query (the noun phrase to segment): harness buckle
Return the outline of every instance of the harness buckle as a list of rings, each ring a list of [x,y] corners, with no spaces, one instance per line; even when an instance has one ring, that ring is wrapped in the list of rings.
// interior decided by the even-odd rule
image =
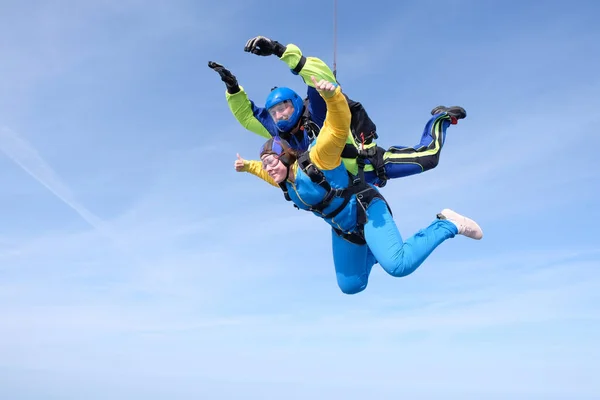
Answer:
[[[359,156],[359,157],[363,159],[372,157],[377,155],[377,147],[370,147],[370,148],[358,150]]]

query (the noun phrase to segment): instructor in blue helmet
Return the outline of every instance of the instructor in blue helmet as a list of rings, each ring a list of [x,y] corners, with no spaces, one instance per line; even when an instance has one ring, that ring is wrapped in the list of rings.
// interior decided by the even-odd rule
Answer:
[[[285,87],[279,87],[273,89],[266,100],[265,106],[278,131],[278,135],[287,141],[293,143],[293,147],[300,150],[307,149],[314,138],[313,133],[304,129],[304,126],[300,126],[301,119],[304,109],[304,101],[296,92],[289,88]]]
[[[268,96],[265,107],[256,106],[239,84],[236,77],[227,69],[215,62],[209,61],[208,66],[219,74],[226,87],[226,98],[230,109],[237,120],[244,128],[266,138],[280,136],[290,143],[293,149],[305,151],[313,139],[317,137],[322,126],[327,110],[326,104],[312,85],[311,76],[337,83],[333,72],[323,61],[315,57],[305,56],[297,46],[292,43],[285,45],[260,35],[248,40],[243,50],[261,56],[275,55],[289,67],[293,74],[300,76],[307,85],[307,95],[300,107],[300,96],[289,88],[277,88]],[[442,149],[444,147],[447,129],[466,117],[466,111],[460,106],[436,106],[431,111],[431,117],[425,126],[418,143],[414,146],[396,145],[385,149],[376,143],[377,135],[376,126],[361,103],[354,101],[346,96],[352,115],[350,127],[342,157],[342,161],[348,170],[358,178],[381,187],[385,186],[388,180],[414,175],[436,168],[439,162]],[[290,100],[288,111],[295,110],[287,115],[281,114],[281,118],[289,118],[276,121],[268,109],[285,100]]]
[[[335,83],[335,78],[332,71],[322,60],[312,57],[304,57],[294,45],[285,46],[276,41],[259,36],[248,41],[244,50],[255,54],[266,55],[276,55],[284,61],[295,75],[300,75],[307,84],[307,91],[304,99],[293,90],[287,87],[274,88],[267,98],[264,107],[257,106],[249,97],[234,75],[222,65],[212,61],[208,61],[208,66],[219,74],[226,87],[226,99],[229,107],[236,120],[246,129],[263,137],[268,138],[279,136],[288,141],[293,148],[300,151],[305,151],[313,139],[318,135],[323,123],[327,110],[326,104],[311,83],[308,77],[312,75]],[[276,121],[272,118],[268,109],[279,102],[289,100],[294,107],[294,111],[287,120]]]
[[[478,240],[484,235],[481,229],[474,221],[448,209],[442,210],[430,225],[403,241],[386,200],[374,186],[363,181],[355,182],[341,161],[341,156],[346,140],[351,118],[349,106],[338,85],[326,80],[318,81],[311,76],[315,87],[327,103],[328,113],[321,132],[308,151],[299,154],[285,140],[278,137],[269,139],[263,146],[260,153],[260,161],[246,161],[239,156],[234,165],[237,172],[249,172],[282,189],[287,199],[293,202],[297,208],[309,211],[326,221],[332,227],[332,250],[338,285],[343,293],[354,294],[365,290],[373,264],[379,263],[386,272],[395,277],[407,276],[416,270],[441,243],[459,234]],[[286,112],[286,107],[273,111],[283,116]]]

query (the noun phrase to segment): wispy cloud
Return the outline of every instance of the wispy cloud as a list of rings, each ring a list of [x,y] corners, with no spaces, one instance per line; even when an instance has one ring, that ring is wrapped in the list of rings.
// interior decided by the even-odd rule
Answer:
[[[84,220],[100,232],[107,233],[106,229],[102,220],[77,201],[69,188],[64,184],[51,167],[44,160],[35,148],[23,138],[8,128],[4,127],[0,129],[0,148],[4,154],[17,164],[21,168],[37,181],[44,186],[64,203],[72,209]]]

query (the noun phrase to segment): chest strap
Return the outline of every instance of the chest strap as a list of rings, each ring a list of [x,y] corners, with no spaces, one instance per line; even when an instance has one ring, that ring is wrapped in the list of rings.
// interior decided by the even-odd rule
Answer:
[[[310,206],[308,210],[321,214],[324,219],[328,219],[333,218],[343,210],[354,194],[358,193],[362,189],[361,185],[353,185],[350,173],[347,171],[348,183],[348,188],[339,188],[333,189],[328,182],[323,172],[314,165],[310,159],[309,155],[309,151],[305,151],[298,159],[299,168],[310,178],[312,182],[318,185],[324,189],[326,193],[322,200],[318,203]],[[337,196],[343,199],[342,203],[335,209],[328,214],[324,214],[324,209],[327,208]]]
[[[352,233],[346,233],[336,228],[333,228],[337,234],[354,243],[359,244],[365,244],[364,235],[364,225],[367,221],[367,215],[366,210],[372,201],[377,197],[387,203],[382,194],[363,180],[357,181],[347,170],[348,182],[348,187],[344,188],[333,189],[326,179],[324,173],[320,170],[311,162],[308,150],[298,157],[299,168],[310,178],[312,182],[322,187],[327,192],[320,202],[309,207],[308,211],[318,212],[325,219],[331,219],[338,215],[346,206],[354,195],[356,195],[357,203],[357,227]],[[329,213],[325,214],[324,209],[329,206],[336,197],[344,198],[342,203],[335,209]],[[285,182],[278,184],[282,188],[286,200],[291,201]],[[391,211],[388,204],[388,209]]]

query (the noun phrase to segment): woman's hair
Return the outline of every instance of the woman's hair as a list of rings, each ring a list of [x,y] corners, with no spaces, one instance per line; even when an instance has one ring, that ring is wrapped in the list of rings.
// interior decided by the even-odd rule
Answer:
[[[273,154],[278,156],[280,161],[282,161],[288,168],[297,160],[299,153],[292,148],[287,141],[278,136],[275,136],[267,141],[262,147],[260,153],[259,157],[261,158],[267,154]]]

